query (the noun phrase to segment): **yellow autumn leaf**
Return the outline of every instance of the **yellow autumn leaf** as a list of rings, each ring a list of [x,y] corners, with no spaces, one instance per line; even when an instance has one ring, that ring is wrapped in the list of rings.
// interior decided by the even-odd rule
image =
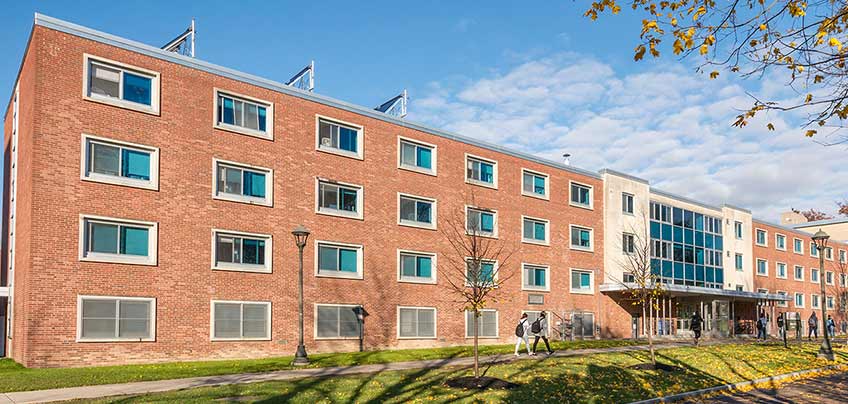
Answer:
[[[767,27],[765,24],[761,24],[759,27],[759,28],[761,31],[765,31],[767,28]]]
[[[811,102],[813,97],[812,94],[807,94],[805,98],[805,103],[807,103]]]
[[[807,130],[805,134],[806,137],[812,137],[818,132],[815,130]]]
[[[714,71],[710,73],[710,79],[714,79],[718,77],[719,76],[719,72],[718,71]]]
[[[832,47],[836,47],[837,49],[837,51],[841,51],[842,47],[842,43],[836,38],[835,37],[831,37],[829,40],[828,44]]]
[[[816,75],[814,78],[814,83],[819,83],[823,81],[824,77],[821,75]]]
[[[768,123],[767,126],[768,130],[773,131],[775,130],[775,128],[773,124],[772,123]]]
[[[707,54],[709,50],[709,46],[705,44],[703,45],[701,45],[699,52],[701,55],[705,55]]]

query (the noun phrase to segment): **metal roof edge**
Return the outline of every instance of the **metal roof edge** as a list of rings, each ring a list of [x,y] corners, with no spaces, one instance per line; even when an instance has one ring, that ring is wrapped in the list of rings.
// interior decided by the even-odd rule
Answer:
[[[628,174],[617,171],[611,169],[605,168],[601,170],[600,169],[599,174],[602,175],[608,174],[628,179],[633,181],[642,183],[648,185],[650,184],[648,180]]]
[[[819,226],[835,224],[844,223],[848,223],[848,218],[833,218],[831,219],[827,219],[809,222],[801,223],[796,224],[791,226],[794,228],[804,227]]]
[[[650,189],[651,193],[688,203],[700,206],[707,209],[715,210],[720,212],[721,208],[702,202],[686,197],[685,197],[665,191],[652,187]]]
[[[752,211],[749,209],[740,207],[725,203],[723,206],[724,207],[732,209],[737,210],[751,214],[752,214]]]
[[[287,86],[285,84],[207,62],[160,49],[149,45],[96,30],[42,14],[35,13],[35,25],[40,26],[103,43],[156,58],[261,87],[314,102],[330,106],[415,130],[508,155],[577,174],[602,179],[596,172],[559,163],[530,154],[461,135],[396,118],[369,108]]]

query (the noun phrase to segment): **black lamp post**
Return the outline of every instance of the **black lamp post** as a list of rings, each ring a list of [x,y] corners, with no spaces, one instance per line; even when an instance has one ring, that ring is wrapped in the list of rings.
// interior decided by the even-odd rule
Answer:
[[[299,320],[298,329],[299,333],[298,338],[298,344],[293,364],[297,366],[307,365],[309,362],[304,344],[304,319],[303,276],[303,250],[307,242],[310,232],[307,228],[302,225],[298,225],[292,232],[299,251],[298,293],[298,312]]]
[[[811,237],[818,251],[820,262],[820,278],[821,296],[820,301],[822,316],[822,325],[824,325],[824,338],[817,357],[825,358],[831,361],[835,359],[826,325],[826,308],[827,310],[826,297],[825,278],[826,272],[824,266],[824,255],[828,240],[830,236],[820,229]]]

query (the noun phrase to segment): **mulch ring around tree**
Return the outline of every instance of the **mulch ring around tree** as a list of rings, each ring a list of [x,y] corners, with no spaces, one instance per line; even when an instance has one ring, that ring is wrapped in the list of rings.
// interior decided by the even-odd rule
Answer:
[[[656,365],[649,363],[639,363],[641,364],[632,365],[627,367],[628,369],[639,370],[659,370],[665,372],[680,372],[685,370],[676,366],[660,363],[656,363]]]
[[[476,379],[472,376],[466,376],[464,377],[459,377],[447,380],[445,384],[449,387],[455,388],[484,390],[489,389],[504,389],[502,390],[512,389],[517,387],[520,385],[492,377],[482,376]]]

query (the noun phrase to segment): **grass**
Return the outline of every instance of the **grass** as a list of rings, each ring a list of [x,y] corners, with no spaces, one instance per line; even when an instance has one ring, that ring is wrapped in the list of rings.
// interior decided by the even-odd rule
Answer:
[[[292,356],[246,360],[226,360],[216,361],[163,363],[159,364],[72,368],[28,369],[8,359],[0,359],[0,392],[25,391],[69,387],[207,376],[243,373],[255,373],[291,369]],[[384,363],[472,356],[472,348],[467,346],[405,350],[391,350],[345,353],[335,353],[310,355],[310,367],[326,367]],[[630,340],[588,340],[582,341],[553,342],[553,349],[566,350],[627,346],[642,343]],[[514,345],[488,345],[480,347],[480,355],[512,353]]]
[[[663,349],[658,352],[660,361],[683,368],[681,372],[669,373],[629,370],[627,366],[647,361],[647,352],[626,352],[534,360],[522,360],[486,368],[486,375],[521,384],[518,388],[507,391],[478,391],[447,388],[444,383],[450,378],[470,374],[468,369],[450,369],[385,372],[373,375],[319,378],[201,388],[147,395],[101,399],[96,403],[175,402],[185,403],[208,402],[215,400],[269,403],[281,402],[304,403],[338,403],[357,402],[386,403],[417,402],[573,402],[608,403],[628,402],[807,369],[825,366],[831,363],[815,358],[819,344],[792,345],[788,350],[777,344],[741,344]],[[843,348],[837,351],[837,363],[848,363],[848,355]]]

